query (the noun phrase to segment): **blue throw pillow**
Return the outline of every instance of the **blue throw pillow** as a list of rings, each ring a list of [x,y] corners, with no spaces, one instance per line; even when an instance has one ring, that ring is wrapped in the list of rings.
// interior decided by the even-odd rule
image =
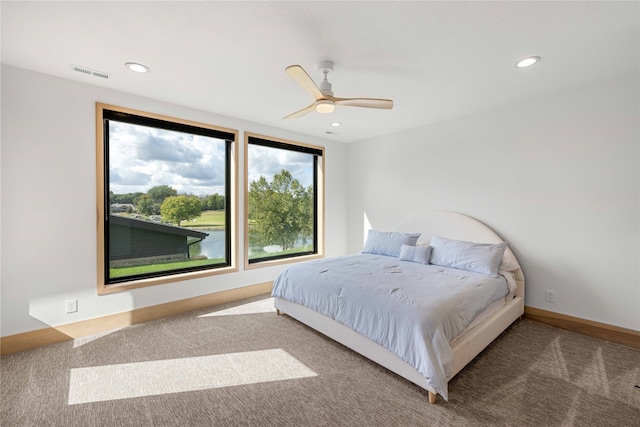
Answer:
[[[421,233],[384,232],[373,230],[369,230],[367,239],[363,248],[362,253],[378,254],[395,257],[399,257],[402,245],[415,246],[418,239]]]
[[[408,261],[412,262],[425,264],[428,265],[430,260],[431,248],[430,246],[416,246],[402,245],[399,258],[404,261]]]
[[[504,242],[496,244],[476,243],[464,241],[452,240],[433,235],[431,242],[432,250],[430,261],[431,264],[465,270],[489,275],[494,277],[498,277],[498,271],[508,244]]]

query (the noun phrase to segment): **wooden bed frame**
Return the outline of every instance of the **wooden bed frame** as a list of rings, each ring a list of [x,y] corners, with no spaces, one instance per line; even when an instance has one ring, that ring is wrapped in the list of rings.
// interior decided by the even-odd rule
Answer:
[[[425,378],[411,366],[385,348],[345,326],[304,306],[275,297],[275,305],[278,315],[282,312],[318,331],[428,391],[430,403],[435,403],[436,391],[428,385]],[[451,375],[447,380],[449,381],[510,325],[524,314],[524,276],[520,267],[513,271],[516,279],[517,287],[514,298],[484,320],[451,342],[454,358]],[[398,225],[394,230],[409,232],[422,232],[418,244],[428,244],[432,236],[436,235],[451,239],[471,241],[481,243],[499,243],[504,241],[495,232],[481,222],[463,214],[443,211],[430,211],[425,214],[414,217]],[[504,257],[519,266],[511,249],[507,248]]]

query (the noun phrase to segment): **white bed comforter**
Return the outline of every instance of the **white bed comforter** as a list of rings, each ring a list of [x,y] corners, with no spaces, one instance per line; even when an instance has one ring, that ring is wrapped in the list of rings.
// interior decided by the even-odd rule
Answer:
[[[290,267],[281,273],[274,282],[272,296],[302,305],[325,315],[365,336],[394,353],[422,374],[428,382],[443,398],[447,399],[447,380],[450,376],[453,356],[450,344],[488,305],[508,294],[508,287],[504,277],[495,278],[467,271],[403,261],[393,257],[369,254],[358,254],[307,262]]]

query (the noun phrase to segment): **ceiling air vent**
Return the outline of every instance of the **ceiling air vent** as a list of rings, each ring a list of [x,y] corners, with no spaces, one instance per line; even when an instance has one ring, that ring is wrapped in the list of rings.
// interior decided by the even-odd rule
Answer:
[[[91,76],[102,78],[108,80],[110,77],[110,75],[106,73],[94,70],[92,70],[88,68],[75,65],[71,65],[71,67],[72,71],[77,72]]]

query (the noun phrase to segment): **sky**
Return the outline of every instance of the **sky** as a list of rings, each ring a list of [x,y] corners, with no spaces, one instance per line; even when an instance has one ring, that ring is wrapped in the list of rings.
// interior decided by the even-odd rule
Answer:
[[[285,169],[289,171],[295,180],[296,178],[303,186],[307,187],[313,183],[313,155],[286,150],[260,146],[258,145],[249,145],[248,170],[249,170],[248,181],[252,182],[263,176],[270,182],[274,175]]]
[[[110,190],[117,194],[141,192],[145,193],[154,186],[167,185],[177,190],[178,194],[188,194],[203,196],[217,193],[223,195],[224,191],[225,144],[224,140],[114,121],[109,122],[109,172]],[[259,146],[251,145],[249,149],[249,183],[263,175],[269,182],[274,175],[284,169],[288,170],[301,184],[308,186],[312,184],[312,155]]]

